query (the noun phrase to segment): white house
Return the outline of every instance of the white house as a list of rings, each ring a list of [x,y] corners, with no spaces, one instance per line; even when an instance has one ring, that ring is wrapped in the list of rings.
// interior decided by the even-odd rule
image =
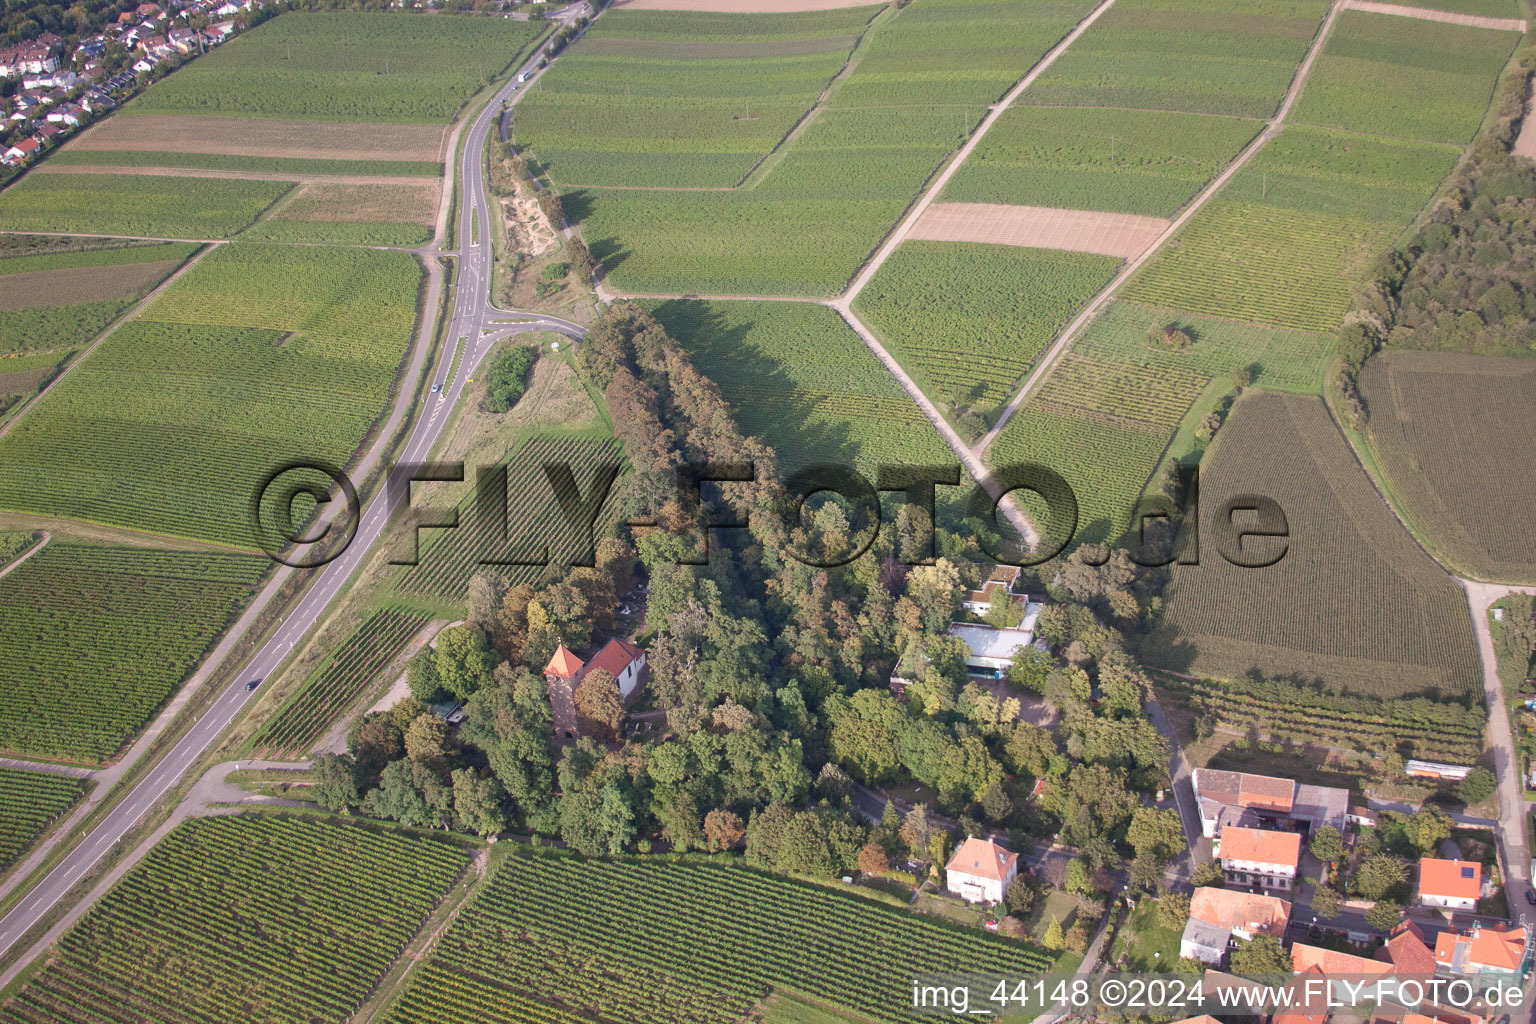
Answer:
[[[1481,894],[1482,865],[1477,862],[1431,858],[1422,858],[1419,869],[1419,899],[1421,906],[1473,911]]]
[[[1284,939],[1292,904],[1273,896],[1203,887],[1195,890],[1190,902],[1190,916],[1181,938],[1180,956],[1214,964],[1219,962],[1234,939],[1247,941],[1259,934],[1267,934],[1279,939]]]
[[[639,677],[646,664],[646,651],[617,638],[612,638],[589,660],[581,671],[582,676],[596,668],[606,669],[616,677],[621,695],[627,699],[635,692],[639,684]]]
[[[1034,644],[1034,627],[1043,604],[1027,603],[1023,620],[1017,628],[1003,629],[978,624],[952,623],[947,633],[964,641],[970,651],[966,659],[967,668],[982,674],[991,675],[1010,667],[1015,651]]]
[[[1232,826],[1221,829],[1217,843],[1218,855],[1229,885],[1256,885],[1266,889],[1290,890],[1294,884],[1300,857],[1302,836],[1298,833]]]
[[[992,841],[969,837],[955,852],[946,866],[946,889],[969,902],[1001,903],[1008,884],[1017,877],[1018,857]]]

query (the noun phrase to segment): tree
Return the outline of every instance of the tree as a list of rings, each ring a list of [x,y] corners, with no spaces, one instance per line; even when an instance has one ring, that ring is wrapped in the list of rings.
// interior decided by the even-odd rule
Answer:
[[[501,605],[507,589],[506,585],[497,575],[481,572],[471,576],[466,592],[467,621],[489,633],[495,629]]]
[[[504,414],[519,401],[526,389],[528,374],[537,357],[537,350],[523,344],[516,344],[500,352],[492,362],[486,376],[486,393],[485,406],[487,411],[494,414]],[[484,628],[488,627],[488,620],[477,619],[474,614],[474,605],[471,601],[470,621]]]
[[[741,818],[734,813],[721,809],[709,811],[704,820],[704,836],[710,852],[717,853],[733,848],[741,842],[745,835],[745,828]]]
[[[411,695],[423,705],[437,702],[445,694],[437,669],[435,654],[432,650],[424,648],[413,657],[407,666],[407,680]]]
[[[611,737],[616,736],[625,714],[625,708],[616,678],[611,672],[601,668],[588,670],[583,676],[574,694],[576,708],[588,729]]]
[[[1411,844],[1424,856],[1432,856],[1442,842],[1450,836],[1454,823],[1448,814],[1437,806],[1427,805],[1407,818],[1403,823],[1404,833]]]
[[[431,767],[439,766],[445,754],[445,746],[447,742],[447,727],[445,721],[431,712],[418,715],[406,731],[404,739],[406,754],[411,761]]]
[[[481,779],[473,769],[466,768],[452,772],[452,784],[455,812],[461,826],[484,837],[498,833],[507,828],[507,817],[502,805],[506,792],[495,777]]]
[[[1336,861],[1342,856],[1344,849],[1342,837],[1337,829],[1331,826],[1323,826],[1314,833],[1310,843],[1310,849],[1314,856],[1326,864]]]
[[[1224,873],[1220,864],[1214,861],[1199,864],[1192,870],[1191,883],[1197,887],[1222,887],[1225,880]]]
[[[1400,861],[1384,854],[1377,854],[1367,858],[1356,872],[1353,882],[1355,892],[1368,900],[1381,900],[1391,891],[1406,884],[1408,879],[1407,867]]]
[[[1185,838],[1179,813],[1173,809],[1159,810],[1142,806],[1134,811],[1126,835],[1127,840],[1136,851],[1138,858],[1150,858],[1159,863],[1164,862],[1185,848]]]
[[[441,688],[458,701],[463,702],[479,689],[491,683],[497,655],[490,649],[485,632],[472,624],[444,629],[436,638],[433,662]]]
[[[1179,892],[1169,892],[1161,898],[1158,908],[1158,915],[1161,923],[1166,927],[1176,930],[1182,929],[1188,921],[1190,912],[1190,898],[1187,894]]]
[[[1086,951],[1089,940],[1088,932],[1082,922],[1078,920],[1066,933],[1063,940],[1064,945],[1067,949],[1080,953]]]
[[[1471,806],[1479,803],[1491,795],[1496,790],[1497,780],[1493,773],[1486,768],[1476,767],[1458,784],[1458,795],[1464,805]]]
[[[1250,977],[1267,974],[1292,975],[1292,961],[1289,953],[1274,936],[1260,934],[1233,951],[1230,958],[1232,972]]]
[[[1065,937],[1058,918],[1053,915],[1047,928],[1040,940],[1042,946],[1049,950],[1056,951],[1062,950],[1065,946]]]
[[[928,852],[930,831],[925,805],[920,803],[914,806],[904,819],[898,833],[899,837],[914,858],[921,858]]]
[[[1391,930],[1403,919],[1403,906],[1391,901],[1383,900],[1374,904],[1364,915],[1364,919],[1367,925],[1376,930],[1386,932]]]
[[[1394,781],[1403,777],[1406,771],[1404,759],[1398,752],[1392,751],[1387,754],[1381,763],[1383,777],[1389,781]]]
[[[1327,886],[1318,886],[1314,891],[1311,905],[1314,912],[1320,917],[1331,920],[1339,916],[1342,909],[1342,896],[1335,890]]]
[[[309,769],[314,782],[313,790],[316,801],[320,806],[332,811],[339,811],[358,804],[360,800],[357,783],[357,768],[355,760],[349,755],[320,754]]]
[[[1001,780],[996,780],[988,787],[981,802],[982,812],[989,821],[1000,824],[1006,821],[1013,811],[1013,804],[1002,784]]]
[[[1150,855],[1140,855],[1131,861],[1129,872],[1130,883],[1139,888],[1150,890],[1154,890],[1163,879],[1163,863],[1158,859]]]
[[[1086,893],[1089,889],[1089,884],[1087,866],[1082,858],[1072,858],[1067,864],[1066,873],[1062,888],[1069,892]]]
[[[860,873],[868,877],[883,877],[889,870],[889,859],[884,849],[876,843],[868,843],[860,849],[857,859],[857,866]]]
[[[426,706],[417,698],[413,696],[405,696],[390,707],[389,712],[390,719],[403,735],[415,719],[427,711]]]
[[[1010,913],[1021,916],[1027,914],[1034,904],[1037,897],[1037,889],[1024,876],[1017,876],[1009,883],[1004,894],[1004,903]]]

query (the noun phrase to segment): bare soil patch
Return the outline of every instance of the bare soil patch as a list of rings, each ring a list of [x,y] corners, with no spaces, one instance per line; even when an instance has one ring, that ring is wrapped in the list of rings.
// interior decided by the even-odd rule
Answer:
[[[1368,0],[1345,0],[1344,8],[1368,12],[1399,16],[1471,27],[1495,30],[1511,30],[1525,33],[1527,23],[1522,19],[1489,17]]]
[[[561,244],[559,234],[550,224],[535,198],[519,184],[513,197],[500,199],[509,243],[513,250],[528,256],[538,256]]]
[[[178,177],[201,177],[231,179],[264,180],[347,185],[408,185],[414,187],[439,188],[439,179],[434,178],[379,175],[349,175],[298,173],[173,167],[116,165],[56,165],[44,163],[32,173],[61,174],[89,174],[102,175],[121,174]]]
[[[907,239],[988,243],[1092,253],[1130,259],[1142,254],[1169,226],[1169,220],[1141,215],[984,203],[943,203],[930,206],[910,229]]]
[[[827,10],[861,6],[871,6],[886,0],[618,0],[613,6],[634,10],[667,10],[733,13],[790,13]]]
[[[165,115],[109,117],[81,134],[71,145],[82,150],[146,151],[364,161],[440,161],[448,128],[435,126],[316,122],[272,119]]]
[[[0,276],[0,310],[60,306],[130,297],[145,291],[176,268],[178,260],[39,271]]]
[[[439,188],[435,182],[429,184],[411,184],[315,183],[307,184],[271,219],[344,222],[384,222],[430,224],[435,217]]]
[[[1512,149],[1514,155],[1536,160],[1536,80],[1532,81],[1527,99],[1521,129]]]

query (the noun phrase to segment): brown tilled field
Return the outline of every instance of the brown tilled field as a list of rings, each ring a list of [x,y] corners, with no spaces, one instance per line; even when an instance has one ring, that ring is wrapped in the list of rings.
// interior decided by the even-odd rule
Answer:
[[[361,161],[440,161],[448,129],[438,126],[316,122],[250,118],[167,115],[119,116],[106,119],[81,134],[71,145],[84,150],[168,152]]]
[[[180,264],[175,260],[27,272],[0,276],[0,310],[69,305],[129,297],[147,290],[174,270]]]
[[[887,0],[616,0],[613,7],[634,10],[666,10],[735,13],[789,13],[835,9],[862,6],[870,6]]]
[[[435,184],[313,184],[305,184],[294,197],[273,214],[272,220],[287,220],[351,222],[382,222],[432,224],[435,214],[439,190]]]
[[[910,229],[907,239],[989,243],[1100,254],[1128,259],[1141,254],[1170,224],[1163,218],[1096,211],[1082,211],[1029,206],[980,203],[943,203],[930,206]]]

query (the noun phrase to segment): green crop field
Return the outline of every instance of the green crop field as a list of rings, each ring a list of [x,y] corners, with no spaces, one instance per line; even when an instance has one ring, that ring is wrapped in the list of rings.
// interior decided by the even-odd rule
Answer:
[[[1470,142],[1492,97],[1497,78],[1520,38],[1518,33],[1475,28],[1358,11],[1341,12],[1292,114],[1292,120],[1376,134],[1459,144]]]
[[[273,212],[242,235],[242,239],[308,243],[329,243],[402,247],[419,246],[432,238],[440,190],[434,182],[396,183],[313,183],[304,185]]]
[[[516,60],[544,28],[543,24],[495,18],[464,18],[386,13],[336,12],[293,12],[271,20],[201,57],[143,94],[124,113],[176,113],[404,123],[447,123],[457,115],[468,98]]]
[[[345,467],[385,408],[411,341],[420,266],[406,253],[236,242],[215,250],[78,365],[0,443],[0,459],[8,468],[0,482],[0,508],[128,526],[156,533],[256,547],[248,509],[266,475],[294,460],[320,459]]]
[[[516,133],[557,183],[685,187],[734,186],[800,121],[844,64],[853,46],[878,8],[857,8],[776,16],[615,10],[604,15],[516,111]]]
[[[987,462],[994,468],[1027,463],[1040,464],[1061,475],[1073,490],[1078,506],[1076,542],[1118,541],[1129,525],[1138,496],[1155,470],[1169,442],[1172,430],[1152,428],[1134,421],[1081,411],[1058,404],[1047,407],[1031,400],[1010,419],[987,453]],[[1020,491],[1017,497],[1032,519],[1050,536],[1057,536],[1065,524],[1048,523],[1044,504],[1034,495]]]
[[[193,243],[164,243],[0,259],[0,353],[31,351],[58,353],[51,362],[57,363],[65,350],[83,346],[186,261],[199,248]],[[21,368],[0,362],[1,375]]]
[[[10,868],[39,836],[70,809],[85,794],[85,784],[80,778],[31,770],[0,768],[0,874]]]
[[[547,547],[550,560],[557,562],[574,558],[586,538],[574,537],[565,526],[543,467],[558,463],[568,463],[581,494],[588,494],[601,465],[623,465],[621,446],[607,439],[536,436],[528,440],[507,459],[507,502],[505,519],[481,516],[472,487],[458,504],[459,526],[451,530],[423,529],[420,533],[418,563],[403,574],[398,585],[399,594],[457,605],[464,603],[469,578],[477,572],[493,572],[511,583],[534,583],[543,571],[542,565],[490,564],[534,555]],[[598,518],[597,537],[614,510],[611,503]]]
[[[991,0],[915,0],[878,21],[855,51],[852,71],[834,85],[821,107],[796,136],[735,191],[573,189],[565,194],[567,214],[582,224],[585,237],[616,289],[635,293],[821,296],[839,292],[915,197],[947,153],[957,147],[994,102],[1089,8],[1084,2],[1021,5]],[[601,135],[600,121],[568,126],[572,146],[584,134]]]
[[[279,181],[205,178],[193,179],[191,184],[175,178],[149,175],[68,174],[33,173],[0,192],[0,231],[54,231],[188,239],[221,239],[239,232],[292,187],[292,183]]]
[[[1392,237],[1412,220],[1456,161],[1455,147],[1347,135],[1294,126],[1267,145],[1132,281],[1124,296],[1154,306],[1305,331],[1325,332],[1335,329],[1348,306],[1352,284]]]
[[[1119,426],[1139,427],[1167,431],[1175,427],[1209,381],[1209,377],[1194,371],[1164,367],[1139,367],[1102,361],[1075,353],[1068,353],[1052,369],[1049,375],[1030,398],[1040,408]]]
[[[1536,360],[1406,350],[1384,352],[1368,360],[1361,378],[1361,392],[1370,413],[1366,434],[1394,497],[1411,523],[1453,564],[1477,578],[1536,583],[1536,441],[1532,435],[1530,412],[1536,405]]]
[[[1073,107],[1014,107],[1004,113],[945,188],[943,201],[988,202],[1109,211],[1171,217],[1209,181],[1256,135],[1262,125],[1255,120],[1158,111]]]
[[[1030,104],[1140,108],[1269,118],[1275,112],[1328,7],[1322,0],[1119,0],[1027,91]]]
[[[1267,388],[1313,393],[1319,389],[1334,340],[1332,334],[1301,332],[1220,319],[1195,317],[1118,300],[1103,308],[1073,342],[1072,351],[1096,359],[1150,368],[1166,372],[1190,371],[1213,377],[1224,377],[1239,366],[1254,368],[1255,382]],[[1181,351],[1148,339],[1148,327],[1176,324],[1192,336],[1194,344]]]
[[[173,831],[61,940],[44,967],[0,1007],[0,1020],[8,1024],[83,1024],[104,1020],[178,1021],[188,1024],[290,1024],[297,1021],[340,1021],[354,1013],[467,863],[464,849],[433,837],[332,821],[262,815],[192,819]]]
[[[254,741],[259,756],[276,759],[301,756],[313,746],[332,723],[369,684],[386,668],[428,621],[425,615],[390,609],[373,613],[336,651],[327,665],[315,674],[300,692],[273,717]]]
[[[1029,946],[816,885],[726,864],[643,859],[587,860],[561,854],[518,854],[505,860],[446,934],[386,1019],[391,1024],[573,1024],[577,1021],[608,1020],[650,1024],[714,1024],[745,1019],[759,1001],[781,986],[881,1023],[909,1019],[911,977],[964,965],[968,971],[1016,974],[1045,970],[1051,958]]]
[[[172,167],[304,175],[323,174],[414,177],[439,177],[443,170],[442,163],[423,161],[341,160],[278,156],[252,156],[211,153],[192,153],[142,150],[87,150],[67,146],[48,158],[51,166],[105,166]],[[196,187],[184,182],[184,187]]]
[[[700,371],[717,383],[742,429],[774,447],[785,471],[821,462],[856,467],[873,481],[879,465],[953,464],[953,454],[900,385],[833,309],[822,306],[796,303],[671,301],[647,305],[671,335],[683,344]]]
[[[954,406],[988,409],[1006,402],[1020,379],[1071,317],[1118,272],[1120,260],[1099,255],[984,244],[922,241],[908,241],[897,248],[856,300],[856,311],[931,397]]]
[[[1201,465],[1202,536],[1200,565],[1172,567],[1160,625],[1142,644],[1142,658],[1160,667],[1211,678],[1240,678],[1255,669],[1265,676],[1320,682],[1326,690],[1387,698],[1414,695],[1474,704],[1481,698],[1480,673],[1465,596],[1449,575],[1424,554],[1376,492],[1319,398],[1255,391],[1238,402]],[[1267,568],[1241,568],[1222,558],[1215,524],[1225,501],[1246,494],[1264,495],[1279,503],[1289,525],[1286,541],[1248,540],[1244,549],[1250,557],[1286,544],[1284,558]]]
[[[167,698],[245,601],[271,562],[262,557],[70,545],[55,541],[0,580],[0,635],[6,636],[7,656],[0,665],[0,749],[8,753],[96,763],[113,755]]]

